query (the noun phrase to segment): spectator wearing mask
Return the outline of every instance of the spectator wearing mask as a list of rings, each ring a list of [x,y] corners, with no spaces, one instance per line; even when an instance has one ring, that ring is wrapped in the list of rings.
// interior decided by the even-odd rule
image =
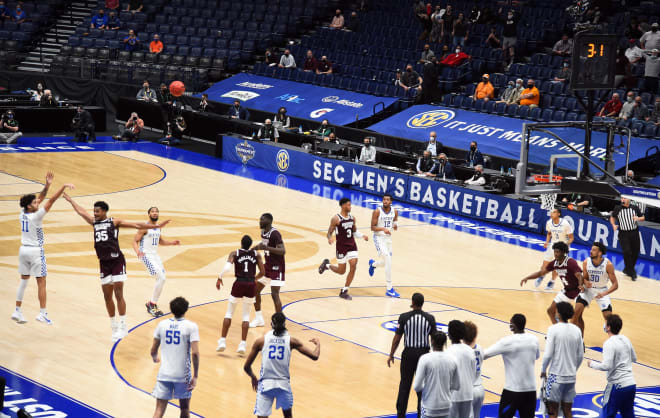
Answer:
[[[472,7],[470,14],[468,18],[468,22],[472,24],[475,24],[480,20],[481,16],[481,12],[476,4]]]
[[[249,113],[246,109],[241,106],[240,100],[236,99],[235,101],[234,99],[234,105],[228,110],[227,115],[233,119],[237,119],[246,120],[249,118]]]
[[[483,173],[483,166],[481,165],[476,165],[475,168],[475,174],[469,179],[465,181],[466,186],[467,185],[480,186],[484,186],[486,183],[486,179]]]
[[[335,29],[343,29],[344,27],[344,18],[340,9],[336,9],[335,15],[332,19],[330,26],[330,28]]]
[[[372,143],[373,137],[365,137],[363,142],[363,146],[360,153],[359,161],[363,163],[376,163],[376,150],[375,145],[374,147]]]
[[[42,96],[43,96],[44,92],[43,84],[38,82],[35,90],[29,90],[28,88],[28,91],[31,95],[30,101],[40,101]]]
[[[325,142],[329,142],[337,144],[339,144],[339,141],[334,132],[331,132],[327,137],[323,137],[323,141]]]
[[[279,138],[279,133],[277,129],[273,125],[271,119],[265,119],[264,126],[259,129],[257,136],[260,140],[278,142]]]
[[[437,141],[437,135],[435,131],[431,131],[430,133],[429,140],[426,146],[425,151],[429,151],[433,157],[436,157],[442,151],[443,147],[441,143]]]
[[[636,39],[629,39],[629,47],[625,50],[625,55],[631,65],[640,65],[642,61],[641,61],[644,57],[644,51],[636,45]]]
[[[483,74],[481,83],[480,81],[477,86],[474,93],[473,98],[475,100],[483,100],[486,102],[494,98],[494,88],[492,84],[489,79],[489,74]]]
[[[7,8],[4,1],[0,0],[0,21],[8,20],[12,17],[10,12]]]
[[[439,97],[438,80],[440,75],[441,69],[436,57],[432,56],[429,63],[424,64],[423,69],[423,79],[421,97],[420,95],[419,103],[431,103]]]
[[[116,140],[127,141],[131,141],[136,142],[139,138],[139,136],[144,126],[144,121],[140,118],[136,112],[132,112],[131,116],[124,126],[120,136],[112,136]],[[122,128],[120,125],[120,129]]]
[[[641,96],[635,97],[635,102],[632,109],[631,116],[632,121],[645,121],[649,116],[649,112],[647,106],[643,102]]]
[[[499,48],[501,48],[502,44],[501,40],[499,38],[496,33],[497,29],[496,27],[491,27],[490,32],[490,33],[484,42],[487,46],[494,49]]]
[[[324,119],[318,129],[314,131],[315,134],[325,139],[327,137],[332,133],[332,129],[330,127],[327,119]]]
[[[453,45],[459,45],[464,47],[469,35],[469,29],[468,24],[463,13],[459,13],[457,18],[454,22],[452,34],[453,40]]]
[[[150,102],[155,102],[153,103],[159,102],[155,91],[151,90],[148,81],[145,80],[142,87],[136,95],[136,99],[141,101]]]
[[[503,22],[504,26],[503,31],[503,35],[502,48],[505,52],[508,52],[509,62],[509,66],[513,63],[515,56],[515,48],[517,40],[517,26],[519,22],[519,18],[515,16],[513,10],[509,10]]]
[[[554,83],[568,83],[570,80],[571,75],[571,71],[568,60],[565,60],[562,65],[562,68],[559,69],[556,75],[551,82]]]
[[[280,107],[277,114],[273,117],[273,124],[277,130],[288,129],[290,126],[290,119],[287,113],[287,109],[284,107]]]
[[[556,42],[552,50],[552,54],[561,56],[566,57],[571,56],[573,49],[573,40],[569,38],[569,34],[563,34],[561,39]]]
[[[648,121],[653,123],[656,125],[660,125],[660,97],[656,97],[656,99],[653,110],[650,116]]]
[[[469,166],[473,167],[479,165],[484,165],[484,159],[482,154],[479,149],[476,141],[472,141],[470,144],[470,148],[466,156],[466,162]]]
[[[640,44],[643,50],[647,50],[660,49],[660,31],[658,30],[659,26],[658,22],[654,22],[651,26],[651,30],[643,34],[640,39]]]
[[[347,23],[346,24],[345,29],[351,31],[356,32],[358,31],[360,27],[360,23],[356,12],[354,11],[353,11],[350,16]]]
[[[55,107],[59,106],[57,101],[53,96],[51,90],[47,89],[44,92],[40,101],[40,107]]]
[[[72,123],[75,141],[90,142],[94,142],[96,138],[95,135],[95,124],[91,114],[81,105],[77,106],[77,111]]]
[[[424,64],[431,62],[431,57],[435,57],[435,56],[434,52],[430,49],[430,45],[429,44],[425,44],[420,58],[419,63]]]
[[[525,105],[531,108],[538,107],[540,98],[539,90],[535,87],[535,83],[533,79],[529,79],[527,82],[527,88],[521,93],[520,98],[520,105]]]
[[[210,112],[212,109],[212,107],[208,100],[208,94],[204,93],[203,92],[200,103],[198,104],[197,109],[199,111],[206,112]]]
[[[502,90],[500,98],[496,103],[504,103],[509,104],[516,103],[519,99],[519,94],[522,90],[522,86],[520,90],[516,90],[514,81],[510,80],[507,84],[506,88]]]
[[[328,60],[327,56],[322,56],[321,60],[318,64],[316,68],[316,74],[324,74],[328,75],[333,73],[332,63]]]
[[[17,23],[23,23],[27,17],[25,10],[24,11],[19,3],[12,14],[12,20]]]
[[[440,153],[437,160],[438,162],[436,168],[436,172],[437,177],[441,178],[444,180],[455,180],[455,176],[453,168],[453,165],[449,162],[447,157],[445,153]]]
[[[128,33],[128,36],[125,37],[123,41],[124,45],[124,50],[127,51],[134,51],[139,50],[140,46],[140,41],[136,34],[135,34],[134,30],[130,29]]]
[[[164,47],[162,43],[158,34],[153,34],[153,39],[150,44],[149,47],[150,52],[154,54],[160,54],[163,50]]]
[[[562,203],[566,204],[569,210],[574,210],[580,212],[584,212],[585,209],[591,207],[593,203],[593,201],[590,195],[583,194],[573,193],[562,198]]]
[[[650,54],[645,53],[646,56],[644,74],[644,89],[649,92],[657,93],[658,89],[658,79],[660,76],[660,58],[658,49],[652,49]]]
[[[134,13],[138,12],[142,12],[143,8],[144,8],[143,4],[141,0],[129,0],[127,4],[127,8],[124,10]]]
[[[19,129],[19,124],[15,117],[13,110],[7,110],[2,116],[0,123],[0,143],[6,144],[10,144],[14,142],[23,135],[22,134]]]
[[[184,117],[180,115],[173,120],[167,122],[167,130],[166,137],[160,140],[159,143],[165,144],[180,145],[183,138],[183,135],[187,127]]]
[[[623,104],[620,99],[618,93],[613,93],[611,98],[604,106],[598,114],[598,116],[602,117],[606,117],[617,118],[621,110]]]
[[[278,65],[279,61],[276,55],[269,49],[268,48],[265,52],[265,56],[264,61],[268,66],[274,66]]]
[[[423,80],[415,70],[414,72],[412,65],[408,64],[406,67],[405,72],[402,73],[399,80],[399,86],[401,86],[405,92],[409,92],[410,90],[417,91],[417,92],[421,91],[421,87]]]
[[[105,17],[104,9],[99,9],[98,13],[94,16],[92,17],[90,25],[90,28],[95,29],[93,28],[102,30],[107,29],[108,19],[106,15]]]
[[[296,64],[295,59],[288,49],[286,49],[280,59],[279,65],[277,65],[281,68],[296,68]]]
[[[626,102],[622,104],[621,110],[619,114],[619,119],[627,120],[632,117],[632,113],[635,102],[634,92],[628,91],[626,98]]]
[[[112,30],[119,30],[121,25],[121,24],[115,12],[111,11],[109,14],[108,22],[107,25],[107,29]]]
[[[157,99],[157,100],[161,105],[166,106],[172,105],[173,99],[173,97],[170,92],[166,84],[162,83],[161,83],[159,91],[156,93]]]
[[[422,157],[419,158],[416,166],[417,174],[431,177],[435,176],[434,172],[436,171],[436,163],[433,159],[430,152],[425,150],[423,153]]]
[[[448,55],[442,59],[441,64],[452,67],[457,67],[470,58],[470,56],[462,51],[462,46],[457,46],[454,53]]]
[[[315,72],[317,68],[317,60],[314,58],[312,50],[308,50],[306,56],[305,60],[303,64],[303,71],[308,72]]]

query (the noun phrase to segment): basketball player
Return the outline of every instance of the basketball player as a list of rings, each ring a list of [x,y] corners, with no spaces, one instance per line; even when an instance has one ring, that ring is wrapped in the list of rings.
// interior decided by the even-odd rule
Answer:
[[[473,349],[476,363],[476,372],[473,384],[473,394],[472,407],[473,411],[471,417],[476,418],[480,418],[480,411],[484,401],[485,393],[482,380],[481,369],[484,359],[483,350],[480,345],[476,343],[477,331],[478,333],[477,327],[472,321],[464,321],[466,331],[465,333],[464,342]]]
[[[292,417],[293,397],[290,382],[290,366],[291,350],[295,349],[312,360],[317,361],[320,355],[320,343],[317,338],[313,338],[309,341],[314,345],[313,349],[304,346],[301,341],[289,335],[285,325],[286,319],[282,312],[278,312],[272,315],[271,324],[272,330],[255,341],[244,365],[244,370],[251,378],[252,387],[257,393],[254,414],[261,418],[269,417],[271,413],[273,401],[277,399],[277,408],[283,410],[284,417]],[[259,379],[255,376],[252,370],[252,364],[260,351],[262,355],[262,364]]]
[[[567,244],[563,242],[558,242],[552,245],[554,253],[555,259],[554,263],[550,263],[545,267],[521,280],[521,287],[527,281],[546,274],[551,271],[557,271],[558,275],[564,286],[562,291],[558,292],[547,311],[548,316],[553,324],[557,323],[556,312],[556,304],[562,302],[573,302],[581,291],[586,287],[591,287],[591,282],[584,282],[581,269],[576,260],[568,256],[569,249]]]
[[[282,312],[282,304],[280,298],[280,289],[285,283],[285,259],[284,257],[286,252],[280,232],[272,226],[273,218],[271,213],[265,213],[260,217],[259,224],[261,231],[261,242],[251,249],[264,251],[265,257],[265,274],[257,281],[256,286],[254,306],[255,306],[255,318],[250,324],[250,328],[261,327],[265,325],[261,308],[261,292],[267,285],[271,285],[271,295],[274,304],[275,312]]]
[[[565,219],[561,217],[561,212],[559,208],[554,208],[550,214],[550,219],[547,221],[546,225],[547,237],[543,247],[546,249],[541,269],[545,269],[547,265],[554,261],[554,253],[552,249],[552,244],[559,242],[564,242],[570,247],[574,239],[573,230],[573,226]],[[553,272],[551,280],[548,283],[545,290],[552,290],[557,276],[557,272]],[[535,287],[539,287],[543,282],[545,275],[544,275],[537,278],[534,283]]]
[[[599,242],[592,243],[590,254],[590,258],[583,260],[583,269],[585,281],[590,283],[591,287],[586,288],[577,296],[575,307],[575,313],[571,322],[579,327],[584,335],[584,328],[583,311],[594,298],[600,308],[605,322],[612,313],[612,307],[609,295],[618,289],[618,283],[613,264],[603,256],[607,251],[606,246]],[[608,280],[612,284],[608,290]]]
[[[163,264],[157,251],[159,245],[180,245],[180,240],[167,241],[161,235],[160,229],[151,229],[147,230],[138,230],[135,236],[132,244],[137,256],[144,264],[151,276],[156,278],[152,295],[149,300],[145,305],[148,313],[155,317],[163,316],[163,312],[157,307],[157,303],[163,289],[166,280],[165,271]],[[156,224],[159,218],[159,210],[156,206],[148,209],[149,223]]]
[[[21,226],[21,246],[19,250],[19,273],[21,277],[18,289],[14,312],[10,318],[20,324],[27,322],[22,313],[22,303],[24,295],[30,276],[35,276],[37,283],[40,312],[36,320],[48,325],[52,325],[52,321],[48,315],[46,306],[47,298],[46,284],[47,268],[44,249],[43,218],[55,202],[64,192],[65,188],[74,188],[73,184],[65,184],[45,203],[43,207],[39,208],[40,203],[44,200],[54,177],[53,172],[47,172],[45,185],[38,197],[33,194],[24,195],[20,200],[21,212],[19,218]]]
[[[173,399],[179,399],[180,411],[180,417],[190,417],[190,399],[197,382],[199,365],[199,330],[197,324],[184,318],[189,306],[188,301],[182,297],[177,297],[170,302],[170,309],[174,317],[160,322],[156,329],[150,355],[155,363],[161,362],[156,384],[152,394],[157,400],[154,418],[160,418],[164,415],[168,402]],[[157,358],[159,347],[161,352],[161,359]],[[193,367],[191,372],[191,362]]]
[[[391,230],[398,230],[398,210],[392,207],[392,196],[384,193],[381,206],[373,211],[371,222],[371,229],[374,233],[373,237],[375,246],[381,260],[376,261],[372,259],[369,260],[369,275],[373,277],[375,268],[385,266],[386,290],[386,296],[398,298],[400,294],[396,292],[392,285],[391,273],[392,265],[392,243]]]
[[[346,262],[350,267],[344,286],[340,292],[339,297],[348,300],[353,300],[348,291],[354,277],[358,260],[358,249],[355,241],[355,237],[368,241],[368,237],[357,230],[355,217],[350,214],[351,210],[351,202],[349,198],[343,198],[338,202],[341,209],[340,213],[332,217],[327,234],[328,243],[332,245],[335,241],[333,237],[333,231],[336,236],[336,256],[338,265],[331,265],[329,259],[324,259],[319,268],[320,274],[329,269],[342,276],[346,271]]]
[[[452,344],[447,350],[447,353],[455,359],[457,366],[457,371],[459,383],[459,389],[452,392],[452,402],[449,416],[453,418],[470,418],[473,410],[472,406],[473,396],[473,388],[477,370],[475,354],[473,349],[463,342],[466,334],[466,327],[463,322],[456,320],[451,320],[448,325],[448,334]]]
[[[126,305],[123,295],[123,286],[126,279],[126,265],[124,256],[119,247],[118,236],[120,226],[138,229],[158,229],[168,224],[169,220],[156,224],[152,223],[142,224],[107,217],[108,203],[101,201],[94,202],[93,217],[81,206],[76,203],[71,197],[64,193],[64,197],[72,206],[75,212],[94,228],[94,246],[100,265],[100,280],[107,311],[111,321],[113,343],[127,335],[127,328],[125,319],[126,311]],[[115,304],[112,297],[114,293],[117,304],[117,310],[119,314],[119,321],[116,320],[115,311]]]
[[[223,276],[233,268],[236,279],[233,284],[228,302],[227,310],[222,327],[221,334],[216,351],[221,352],[226,349],[226,337],[230,328],[233,315],[237,302],[242,300],[243,307],[242,328],[241,341],[236,352],[243,355],[246,351],[246,340],[248,332],[251,306],[254,302],[256,288],[255,279],[264,276],[264,266],[261,257],[255,250],[251,250],[252,240],[250,236],[244,235],[241,241],[241,248],[230,254],[225,265],[216,282],[216,287],[219,291],[223,283]],[[257,266],[259,270],[259,274],[255,278]]]

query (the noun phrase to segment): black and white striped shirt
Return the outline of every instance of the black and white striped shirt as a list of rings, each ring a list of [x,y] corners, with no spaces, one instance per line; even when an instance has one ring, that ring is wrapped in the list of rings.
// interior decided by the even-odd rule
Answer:
[[[405,348],[429,348],[429,336],[436,331],[436,322],[432,315],[421,310],[413,310],[408,312],[401,314],[398,321],[398,328],[396,333],[403,336]]]
[[[633,218],[634,216],[641,217],[642,213],[638,207],[633,205],[626,207],[620,205],[615,207],[613,211],[611,216],[617,220],[619,224],[620,230],[625,231],[632,231],[638,228],[637,220],[636,222]]]

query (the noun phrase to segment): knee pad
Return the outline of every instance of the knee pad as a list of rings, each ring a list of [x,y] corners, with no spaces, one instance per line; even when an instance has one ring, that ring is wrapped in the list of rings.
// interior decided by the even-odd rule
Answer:
[[[228,319],[232,319],[234,313],[235,307],[236,309],[236,304],[235,300],[231,300],[228,302],[227,311],[224,318]]]
[[[254,302],[254,298],[243,298],[243,314],[242,321],[245,322],[249,322],[250,320],[250,314],[251,308]]]

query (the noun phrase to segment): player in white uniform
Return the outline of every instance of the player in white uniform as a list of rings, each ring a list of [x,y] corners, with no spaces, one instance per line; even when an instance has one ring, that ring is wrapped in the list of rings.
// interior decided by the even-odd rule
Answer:
[[[55,202],[63,193],[66,188],[75,188],[70,184],[63,185],[40,209],[39,204],[44,200],[54,177],[53,173],[48,172],[46,176],[46,184],[38,196],[31,194],[25,195],[20,199],[21,213],[19,217],[21,228],[21,246],[19,250],[19,273],[21,277],[18,289],[14,312],[10,318],[20,324],[26,323],[22,310],[22,300],[31,275],[37,279],[38,291],[38,297],[40,305],[40,313],[35,319],[51,326],[53,322],[49,319],[46,307],[47,298],[46,285],[47,268],[44,247],[43,218]]]
[[[291,352],[293,348],[313,360],[317,360],[320,355],[320,341],[314,337],[309,341],[316,346],[312,349],[306,347],[297,339],[289,335],[285,325],[286,319],[283,313],[277,312],[272,316],[271,323],[272,330],[255,341],[244,365],[245,372],[250,376],[253,388],[257,393],[254,414],[261,418],[271,416],[273,400],[277,400],[277,408],[283,410],[284,417],[292,417],[293,396],[291,389],[289,372]],[[255,376],[252,370],[252,364],[260,351],[262,355],[262,364],[259,379]]]
[[[372,212],[371,229],[374,233],[373,237],[375,246],[381,260],[376,261],[372,259],[369,260],[369,275],[373,277],[375,268],[384,267],[387,288],[386,292],[386,296],[399,298],[400,294],[393,288],[391,276],[392,271],[392,239],[391,230],[398,230],[398,210],[392,207],[392,196],[384,193],[381,206]]]
[[[479,344],[476,343],[477,331],[478,331],[476,325],[470,321],[464,321],[466,330],[464,340],[465,343],[473,349],[476,362],[476,372],[473,384],[473,390],[472,411],[471,418],[480,418],[480,411],[484,401],[485,392],[482,379],[481,370],[484,358],[484,351]]]
[[[157,252],[159,245],[180,245],[180,240],[167,241],[162,237],[160,228],[146,230],[142,229],[137,231],[132,244],[137,256],[144,264],[151,276],[156,279],[151,297],[145,305],[148,313],[155,317],[163,316],[162,311],[157,307],[157,303],[163,289],[166,279],[164,267],[160,257]],[[159,209],[155,207],[148,208],[149,224],[157,224],[159,217]]]
[[[561,210],[555,207],[551,212],[550,217],[546,224],[547,237],[543,247],[546,249],[541,270],[544,270],[546,266],[555,261],[552,245],[557,242],[564,242],[570,247],[574,239],[574,229],[570,222],[561,217]],[[556,272],[552,272],[552,278],[548,283],[545,290],[552,290],[557,276]],[[542,283],[545,276],[541,276],[536,279],[534,283],[536,287],[539,287]]]
[[[592,300],[595,300],[600,308],[605,322],[612,313],[612,307],[609,295],[618,289],[618,282],[613,264],[603,257],[607,250],[604,244],[596,242],[592,244],[590,252],[590,257],[583,261],[583,270],[584,280],[591,282],[591,287],[585,286],[584,290],[578,295],[575,305],[575,312],[571,322],[579,327],[584,335],[584,327],[583,312]],[[608,282],[612,283],[608,289]]]
[[[199,330],[197,324],[184,318],[184,316],[188,309],[188,301],[182,297],[177,297],[170,302],[170,309],[174,317],[160,322],[155,330],[151,353],[152,358],[155,363],[161,362],[156,384],[152,394],[157,400],[154,418],[161,418],[164,414],[169,400],[178,399],[180,403],[181,417],[189,417],[190,403],[192,392],[197,383],[199,364]],[[161,352],[161,358],[157,357],[159,348]],[[191,356],[192,358],[192,371],[191,368]]]

